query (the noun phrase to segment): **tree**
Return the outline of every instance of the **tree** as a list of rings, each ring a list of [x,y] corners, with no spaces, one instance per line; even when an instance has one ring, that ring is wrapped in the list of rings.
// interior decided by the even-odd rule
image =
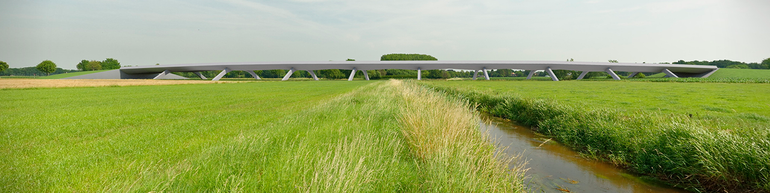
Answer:
[[[703,61],[693,60],[695,61],[688,61],[680,60],[672,64],[678,64],[701,65],[711,65],[716,66],[719,68],[739,68],[762,69],[766,69],[770,68],[770,58],[763,60],[762,64],[756,63],[748,63],[737,61],[725,60]]]
[[[0,61],[0,72],[2,72],[9,68],[9,66],[6,62],[2,61]]]
[[[498,69],[497,71],[500,77],[508,77],[512,76],[513,72],[511,69]]]
[[[51,75],[49,74],[56,71],[56,64],[49,60],[45,60],[36,66],[36,69],[42,72],[47,73],[47,75]]]
[[[584,79],[589,79],[593,77],[603,77],[610,76],[605,72],[588,72],[584,77]]]
[[[608,60],[608,62],[613,63],[618,63],[618,61],[616,60]]]
[[[345,61],[355,61],[355,59],[350,59],[350,58]]]
[[[327,69],[323,70],[319,70],[319,75],[327,79],[340,79],[344,77],[345,75],[338,69]]]
[[[423,54],[404,54],[394,53],[392,54],[388,54],[381,56],[381,61],[385,61],[404,60],[438,60],[434,57],[429,55]]]
[[[116,60],[112,58],[108,58],[101,62],[101,68],[106,70],[109,69],[119,69],[120,67],[120,63]]]
[[[440,78],[445,79],[449,78],[450,76],[449,72],[448,72],[444,70],[442,70],[441,73]]]
[[[77,69],[83,71],[87,71],[87,67],[89,62],[88,60],[81,60],[81,62],[76,65]]]
[[[91,60],[93,61],[89,61],[88,65],[86,67],[87,70],[91,71],[96,70],[100,70],[102,69],[101,62],[99,61]]]
[[[286,75],[286,71],[282,69],[279,69],[275,70],[263,70],[261,74],[259,75],[262,76],[264,78],[281,78]]]
[[[735,64],[728,66],[725,68],[729,68],[744,69],[749,69],[749,66],[745,64]]]
[[[572,79],[577,78],[577,74],[580,74],[576,71],[566,70],[553,70],[554,76],[555,74],[557,78],[561,80],[568,80]]]
[[[370,79],[381,79],[381,75],[379,71],[375,70],[369,70],[368,72],[367,70],[368,76],[369,74]]]

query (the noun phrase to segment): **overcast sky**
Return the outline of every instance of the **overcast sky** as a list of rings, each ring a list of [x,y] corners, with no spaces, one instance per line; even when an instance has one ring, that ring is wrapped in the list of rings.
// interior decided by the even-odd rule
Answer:
[[[123,65],[141,65],[219,62],[292,61],[337,61],[353,58],[359,61],[379,60],[380,55],[391,53],[420,53],[433,55],[440,60],[544,60],[563,61],[572,57],[577,61],[605,61],[612,59],[622,62],[670,62],[678,60],[713,60],[726,59],[757,63],[770,56],[770,0],[737,0],[619,1],[599,0],[577,1],[555,0],[522,1],[510,0],[437,1],[401,0],[376,1],[364,0],[303,0],[283,1],[217,0],[211,1],[139,0],[135,1],[73,0],[40,1],[0,0],[0,58],[13,68],[33,66],[44,60],[52,60],[60,67],[72,70],[81,59],[100,60],[115,58]]]

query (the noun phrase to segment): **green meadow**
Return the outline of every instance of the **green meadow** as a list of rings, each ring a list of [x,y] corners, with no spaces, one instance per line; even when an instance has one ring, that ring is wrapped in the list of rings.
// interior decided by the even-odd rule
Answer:
[[[770,119],[770,84],[749,84],[717,83],[689,84],[670,82],[636,82],[614,81],[561,81],[557,82],[549,81],[433,81],[429,83],[438,85],[477,90],[491,94],[501,94],[525,98],[554,100],[560,103],[576,106],[576,108],[591,109],[610,108],[628,112],[647,111],[683,115],[693,114],[694,115],[733,116],[742,117],[749,116],[761,119]]]
[[[693,83],[669,82],[601,81],[423,81],[422,85],[478,105],[479,110],[518,122],[573,148],[589,158],[603,160],[637,173],[666,181],[672,185],[695,191],[770,191],[770,97],[770,84],[758,83]]]
[[[259,82],[223,84],[30,89],[0,89],[0,137],[0,192],[217,192],[221,191],[252,192],[358,192],[362,191],[411,192],[453,192],[457,191],[516,192],[523,190],[523,172],[520,167],[513,170],[508,168],[514,157],[498,154],[478,129],[478,114],[471,110],[470,104],[455,100],[417,85],[394,80],[390,81],[316,81]]]
[[[770,70],[766,69],[740,69],[724,68],[720,68],[720,69],[709,77],[710,78],[757,78],[770,79]]]

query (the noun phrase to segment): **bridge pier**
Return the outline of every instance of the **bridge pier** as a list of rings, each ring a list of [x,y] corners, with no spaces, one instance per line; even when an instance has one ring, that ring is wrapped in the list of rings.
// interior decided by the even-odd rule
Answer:
[[[605,71],[609,74],[611,75],[614,80],[621,80],[619,76],[615,73],[614,72],[611,68],[607,68]]]
[[[480,70],[474,70],[473,80],[476,80],[478,75],[478,71]]]
[[[223,76],[232,71],[232,70],[228,69],[230,68],[226,68],[224,69],[216,76],[211,80],[214,81],[219,81]]]
[[[550,67],[547,67],[545,70],[554,82],[555,81],[559,81],[559,80],[555,75]]]
[[[487,71],[486,67],[483,68],[484,75],[486,80],[490,80],[489,75]]]
[[[319,80],[315,73],[311,70],[306,70],[312,77],[313,79],[317,81],[318,80]]]
[[[289,71],[282,79],[282,81],[288,80],[295,70],[293,67],[292,68],[291,67]]]
[[[577,80],[581,80],[582,79],[586,76],[589,71],[585,71],[581,72],[581,73],[577,79]]]
[[[362,70],[362,72],[365,78],[365,80],[370,80],[368,75],[367,70]]]
[[[354,77],[356,72],[356,68],[354,67],[352,70],[350,75],[348,81],[352,81]]]
[[[250,70],[246,70],[246,72],[247,72],[251,75],[253,75],[251,76],[257,80],[261,80],[261,79],[254,71]]]
[[[195,74],[200,78],[203,80],[206,80],[207,78],[199,72],[194,72],[194,74]]]
[[[669,77],[680,78],[677,75],[672,72],[667,68],[662,71],[662,72],[666,74],[667,75],[663,77],[666,78],[664,77]]]
[[[421,68],[418,67],[417,72],[418,72],[417,76],[417,80],[421,80]]]
[[[164,70],[164,71],[155,76],[153,79],[159,79],[165,76],[171,72],[168,70]]]
[[[633,73],[629,76],[626,78],[632,78],[641,72],[635,72]]]
[[[536,70],[530,70],[530,73],[529,71],[528,75],[526,79],[529,80],[531,79],[534,74]]]

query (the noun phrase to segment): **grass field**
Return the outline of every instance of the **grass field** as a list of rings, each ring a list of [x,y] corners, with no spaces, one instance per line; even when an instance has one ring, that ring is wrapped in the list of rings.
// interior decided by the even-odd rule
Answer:
[[[709,78],[759,78],[770,79],[770,70],[764,69],[740,69],[724,68],[720,68],[720,69],[710,76]]]
[[[556,100],[563,104],[567,104],[587,109],[593,109],[608,108],[631,112],[640,111],[653,111],[662,113],[683,115],[692,114],[698,116],[702,115],[725,116],[756,116],[770,118],[770,88],[769,84],[747,84],[713,83],[701,84],[695,83],[641,82],[600,81],[488,81],[431,81],[432,84],[462,88],[471,88],[481,91],[537,99],[549,99]]]
[[[77,76],[94,73],[108,71],[110,70],[97,70],[95,71],[87,71],[75,72],[59,74],[47,76],[40,76],[37,78],[42,79],[58,79],[70,77]]]
[[[538,131],[583,153],[588,157],[604,160],[633,171],[666,180],[674,185],[696,191],[738,191],[755,190],[770,191],[770,100],[770,84],[636,82],[622,81],[565,81],[561,82],[531,81],[425,81],[424,85],[479,104],[481,109],[494,115],[510,119],[534,128]]]
[[[226,82],[220,82],[200,80],[195,80],[191,81],[185,80],[169,80],[135,79],[67,79],[63,80],[41,79],[0,79],[0,89],[15,89],[38,88],[51,88],[74,87],[93,87],[116,86],[128,86],[151,85],[164,85],[187,84],[208,84],[231,83],[234,83],[230,81]]]
[[[391,191],[423,192],[470,191],[516,192],[522,189],[522,170],[508,170],[508,164],[513,158],[494,153],[494,146],[483,139],[478,127],[478,116],[471,111],[468,105],[414,85],[395,81],[313,81],[309,82],[265,82],[222,84],[40,89],[0,89],[0,138],[0,192],[84,192],[123,191],[142,192],[260,191],[283,192],[317,191],[324,192]]]

